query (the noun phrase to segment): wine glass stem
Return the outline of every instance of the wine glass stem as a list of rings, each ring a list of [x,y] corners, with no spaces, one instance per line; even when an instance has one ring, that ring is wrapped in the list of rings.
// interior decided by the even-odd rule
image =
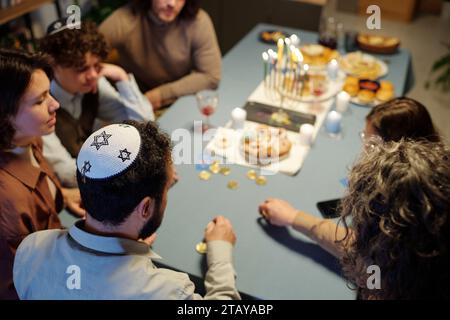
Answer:
[[[205,118],[206,119],[205,122],[205,128],[206,130],[210,128],[210,126],[209,115],[206,115]]]

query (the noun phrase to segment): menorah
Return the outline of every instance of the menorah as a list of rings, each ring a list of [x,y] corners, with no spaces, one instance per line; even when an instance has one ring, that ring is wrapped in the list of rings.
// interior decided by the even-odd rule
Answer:
[[[271,119],[280,124],[289,124],[290,120],[288,115],[284,110],[284,104],[286,100],[292,101],[301,100],[301,98],[309,93],[310,89],[308,85],[309,79],[308,72],[309,68],[308,64],[303,64],[303,57],[297,46],[291,44],[290,38],[283,39],[279,39],[277,44],[278,48],[278,53],[270,49],[262,54],[264,65],[264,92],[273,101],[279,100],[279,107],[278,111],[271,115]]]
[[[320,100],[328,99],[335,95],[341,88],[339,84],[341,80],[342,75],[338,76],[339,72],[339,67],[337,62],[334,58],[326,65],[320,67],[314,66],[312,67],[304,62],[303,56],[299,48],[291,43],[290,38],[278,39],[278,53],[271,49],[262,53],[264,68],[263,86],[265,95],[272,101],[279,102],[278,107],[278,111],[272,115],[271,120],[280,124],[289,124],[289,118],[287,113],[283,110],[288,102],[293,105],[299,102],[316,103]]]

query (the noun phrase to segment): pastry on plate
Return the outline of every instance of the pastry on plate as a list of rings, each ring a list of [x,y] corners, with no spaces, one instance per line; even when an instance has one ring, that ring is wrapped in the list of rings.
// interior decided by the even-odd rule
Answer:
[[[386,80],[382,80],[381,82],[380,80],[380,89],[384,90],[388,90],[393,91],[394,89],[394,84],[393,86],[392,82]]]
[[[311,45],[306,45],[301,48],[303,49],[301,49],[303,53],[311,57],[323,55],[325,48],[324,46],[317,44],[309,44]]]
[[[343,88],[343,90],[349,94],[349,95],[353,97],[357,95],[359,90],[359,85],[357,84],[345,84]]]
[[[357,41],[360,48],[364,50],[369,52],[380,53],[391,53],[395,52],[398,48],[400,44],[400,40],[395,37],[389,37],[380,35],[360,34],[357,37]]]
[[[282,128],[276,128],[263,125],[259,125],[254,132],[245,135],[243,139],[242,145],[245,155],[245,159],[250,162],[255,160],[259,163],[265,161],[269,163],[278,160],[287,156],[291,150],[292,144],[288,138],[286,130]]]
[[[385,102],[391,100],[394,96],[394,91],[392,90],[381,89],[377,91],[376,95],[376,99],[380,101],[381,102]]]
[[[283,39],[287,37],[287,35],[286,33],[282,31],[272,30],[267,30],[269,31],[264,31],[260,33],[260,39],[265,42],[268,43],[277,43],[278,39]]]
[[[361,79],[365,79],[374,80],[386,73],[387,69],[383,67],[381,62],[373,56],[358,51],[349,53],[340,59],[340,65],[343,70],[348,74],[357,77]]]
[[[357,77],[349,76],[345,78],[345,84],[355,85],[359,85],[359,79]]]
[[[361,102],[367,104],[371,103],[374,99],[375,98],[375,94],[374,92],[369,90],[363,89],[364,90],[360,90],[357,96],[360,101]]]
[[[303,62],[308,65],[315,66],[325,67],[331,60],[337,58],[339,55],[339,51],[331,49],[318,44],[308,44],[301,47],[300,49],[302,53],[303,57]]]

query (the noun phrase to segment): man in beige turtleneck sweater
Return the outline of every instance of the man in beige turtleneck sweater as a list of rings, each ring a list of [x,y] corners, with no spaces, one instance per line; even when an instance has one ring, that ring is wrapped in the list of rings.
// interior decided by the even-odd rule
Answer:
[[[100,25],[99,29],[113,48],[117,49],[119,56],[119,64],[134,74],[142,90],[146,91],[146,95],[155,109],[172,103],[180,96],[192,94],[203,89],[213,89],[217,87],[221,77],[221,55],[214,29],[210,18],[207,13],[199,8],[197,0],[147,0],[135,2],[118,9]]]

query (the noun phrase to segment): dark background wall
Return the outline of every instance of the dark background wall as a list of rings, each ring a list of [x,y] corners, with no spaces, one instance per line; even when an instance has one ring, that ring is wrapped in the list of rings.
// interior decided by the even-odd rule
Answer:
[[[247,33],[257,24],[262,22],[314,31],[318,31],[320,17],[322,6],[306,2],[291,0],[202,0],[201,5],[203,9],[208,12],[212,19],[215,27],[222,53],[223,55],[230,49]]]

